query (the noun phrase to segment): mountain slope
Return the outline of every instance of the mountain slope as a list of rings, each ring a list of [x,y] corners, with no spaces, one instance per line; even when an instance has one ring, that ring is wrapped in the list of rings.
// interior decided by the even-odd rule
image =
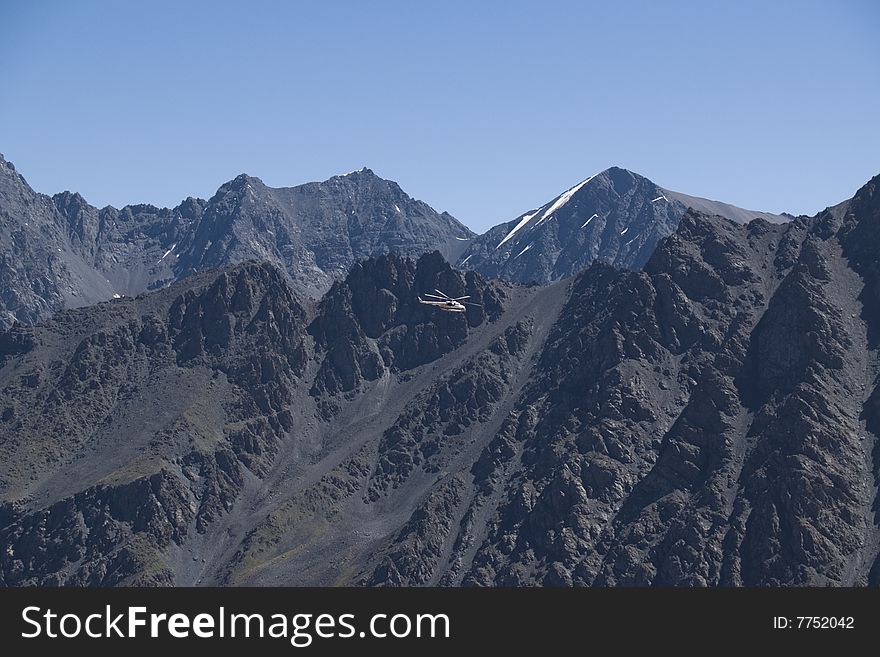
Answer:
[[[152,294],[60,313],[43,325],[0,333],[0,446],[8,456],[0,469],[0,581],[6,584],[678,585],[880,585],[880,520],[876,515],[880,417],[880,175],[848,201],[813,217],[775,225],[760,219],[744,224],[688,211],[639,272],[596,263],[573,279],[542,287],[506,284],[452,269],[436,252],[414,260],[389,254],[359,263],[317,303],[294,293],[285,275],[271,265],[251,263],[196,275]],[[444,314],[413,302],[417,293],[433,287],[479,300],[466,314]]]
[[[474,240],[458,261],[458,266],[473,269],[489,277],[499,276],[514,281],[543,283],[570,277],[596,260],[631,269],[639,269],[647,262],[659,240],[672,233],[689,206],[708,214],[717,214],[740,222],[759,217],[775,222],[784,221],[784,217],[745,210],[726,204],[667,191],[640,175],[613,166],[583,181],[541,207],[525,213],[512,221],[496,226]]]
[[[86,305],[111,297],[114,292],[111,284],[92,267],[88,257],[72,244],[53,200],[34,193],[14,167],[0,156],[0,292],[0,328],[5,328],[17,319],[31,324],[66,306]]]
[[[280,271],[268,264],[247,263],[225,271],[200,273],[159,292],[60,313],[39,327],[18,326],[0,336],[0,389],[2,393],[0,444],[6,457],[0,465],[0,518],[5,538],[29,554],[22,563],[16,557],[0,566],[4,583],[31,581],[94,584],[177,582],[181,548],[201,551],[216,523],[240,500],[259,491],[287,455],[278,453],[283,435],[294,439],[287,446],[308,460],[320,451],[315,418],[340,415],[338,396],[325,394],[316,381],[350,381],[354,352],[334,350],[334,336],[343,326],[336,300],[346,286],[337,286],[318,307],[298,297]],[[403,372],[459,346],[472,330],[500,311],[504,291],[473,274],[460,275],[435,252],[416,263],[390,254],[375,263],[400,293],[416,283],[466,290],[484,303],[467,314],[447,316],[444,334],[437,334],[432,308],[392,300],[360,309],[366,313],[381,309],[381,321],[390,337],[374,354],[371,371],[361,367],[347,391]],[[367,352],[374,342],[360,329],[356,314],[349,320]],[[346,285],[358,285],[359,275],[353,271]],[[65,543],[63,552],[52,552],[56,540]],[[322,440],[333,437],[321,422]],[[42,523],[48,519],[54,529],[44,533]]]
[[[242,175],[222,186],[210,201],[188,198],[173,210],[144,205],[96,209],[77,194],[66,192],[50,198],[33,191],[12,165],[0,157],[0,329],[17,321],[34,324],[62,308],[78,307],[119,296],[130,296],[165,286],[191,273],[254,259],[271,262],[283,270],[300,293],[319,297],[359,259],[394,250],[414,257],[436,249],[453,261],[474,234],[448,214],[435,212],[431,207],[406,195],[396,183],[382,179],[367,169],[315,183],[288,188],[268,188],[259,179]]]
[[[271,262],[282,268],[291,278],[295,287],[313,296],[322,294],[359,259],[393,250],[405,255],[417,255],[437,249],[451,260],[455,258],[474,234],[448,214],[435,212],[431,207],[406,195],[396,183],[378,177],[370,169],[364,169],[318,183],[310,183],[290,188],[269,188],[256,178],[242,175],[222,186],[208,204],[202,221],[177,249],[176,273],[180,276],[205,269],[253,259]]]
[[[722,216],[728,219],[741,223],[747,223],[755,218],[760,218],[772,223],[783,223],[795,217],[785,214],[780,215],[764,212],[744,209],[730,204],[685,194],[663,188],[664,195],[671,200],[678,201],[687,207],[705,214]]]

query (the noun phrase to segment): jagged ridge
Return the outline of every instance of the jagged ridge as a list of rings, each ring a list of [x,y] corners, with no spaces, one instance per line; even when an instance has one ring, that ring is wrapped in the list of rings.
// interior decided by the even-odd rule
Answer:
[[[880,209],[875,178],[846,204],[778,226],[760,219],[744,224],[688,211],[638,273],[596,263],[571,281],[540,288],[502,284],[453,270],[437,253],[413,260],[389,254],[358,265],[317,304],[301,300],[272,266],[251,264],[223,272],[203,273],[157,293],[61,314],[43,326],[0,334],[0,444],[11,457],[4,462],[0,535],[10,548],[0,558],[5,584],[46,583],[476,585],[857,585],[879,584],[877,496],[880,363],[878,357]],[[436,285],[452,294],[469,293],[483,305],[462,315],[443,315],[414,303],[414,295]]]
[[[270,188],[256,178],[243,174],[223,185],[210,200],[188,198],[171,210],[144,204],[96,209],[78,194],[66,192],[50,197],[35,193],[15,168],[0,155],[0,241],[4,246],[0,261],[0,328],[8,328],[15,321],[33,325],[61,309],[84,306],[119,296],[132,296],[151,289],[159,289],[196,272],[254,260],[272,262],[287,275],[297,293],[319,297],[359,259],[391,251],[414,256],[437,249],[453,261],[474,234],[447,213],[440,213],[404,193],[396,183],[381,178],[368,169],[290,188]]]

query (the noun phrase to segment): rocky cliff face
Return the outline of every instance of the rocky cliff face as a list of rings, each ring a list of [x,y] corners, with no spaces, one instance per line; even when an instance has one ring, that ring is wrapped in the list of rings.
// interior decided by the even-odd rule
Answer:
[[[89,267],[79,252],[70,245],[64,223],[59,216],[53,200],[34,193],[14,167],[0,156],[0,287],[0,328],[8,328],[16,319],[25,323],[35,323],[66,305],[89,304],[111,297],[113,293],[110,285]],[[65,206],[75,204],[75,199],[68,199]]]
[[[880,265],[880,200],[876,178],[843,205],[781,225],[757,219],[745,224],[689,211],[637,273],[596,262],[574,279],[543,287],[503,284],[454,270],[436,253],[413,260],[389,254],[359,263],[318,302],[304,301],[273,266],[253,264],[198,274],[159,292],[62,313],[41,326],[0,333],[0,445],[9,458],[3,459],[0,574],[5,585],[50,584],[671,585],[880,585],[877,483],[880,416]],[[415,295],[434,287],[478,300],[464,315],[446,315],[413,302]]]
[[[256,178],[243,175],[222,186],[208,204],[202,221],[177,248],[175,272],[179,275],[253,259],[271,262],[289,274],[295,288],[313,296],[321,296],[335,280],[342,279],[357,260],[391,251],[416,256],[435,250],[454,260],[474,234],[448,214],[435,212],[430,206],[407,196],[396,183],[378,177],[370,169],[364,169],[318,183],[310,183],[290,188],[269,188]]]
[[[437,251],[415,262],[395,255],[357,264],[345,280],[334,285],[319,305],[317,316],[311,327],[316,344],[328,351],[315,380],[315,393],[352,390],[362,380],[376,380],[388,369],[405,371],[434,360],[462,345],[468,337],[468,330],[500,316],[503,309],[504,287],[488,283],[472,272],[462,274],[452,269]],[[454,297],[469,295],[471,304],[465,313],[443,313],[419,303],[417,297],[425,290],[441,289]]]
[[[4,518],[13,523],[2,530],[12,558],[2,563],[2,577],[6,584],[71,584],[170,583],[174,577],[157,551],[182,544],[189,534],[201,531],[232,506],[245,481],[245,471],[258,475],[268,472],[282,436],[293,429],[292,396],[305,366],[304,309],[278,271],[267,265],[247,265],[223,273],[197,278],[142,300],[122,300],[79,311],[68,311],[39,329],[17,329],[22,347],[4,348],[13,357],[2,379],[2,419]]]
[[[758,217],[777,223],[791,218],[766,213],[744,210],[728,204],[690,196],[664,189],[644,177],[621,168],[612,167],[581,182],[539,208],[528,211],[516,219],[496,226],[474,240],[457,262],[460,267],[473,269],[489,277],[501,277],[512,281],[545,283],[573,276],[596,260],[634,270],[642,268],[661,239],[671,234],[688,208],[744,223]]]
[[[307,296],[320,296],[358,260],[391,251],[417,256],[436,249],[453,261],[474,235],[448,213],[440,213],[405,194],[395,182],[381,179],[368,169],[292,188],[268,188],[259,179],[242,175],[223,185],[209,201],[189,198],[173,209],[141,205],[96,209],[78,194],[66,192],[50,197],[35,193],[12,165],[0,156],[0,328],[8,328],[15,320],[31,325],[64,308],[77,307],[158,289],[195,272],[255,260],[271,262],[285,273],[295,290]]]

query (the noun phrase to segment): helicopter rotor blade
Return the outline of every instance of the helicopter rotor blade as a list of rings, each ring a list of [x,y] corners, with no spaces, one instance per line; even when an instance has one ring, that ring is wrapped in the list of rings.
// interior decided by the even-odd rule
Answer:
[[[468,296],[456,297],[458,298],[453,298],[453,300],[458,301],[465,299],[469,299],[470,297],[470,295],[466,295]]]
[[[425,293],[424,296],[445,301],[449,299],[432,294],[428,293]]]
[[[435,292],[436,292],[443,298],[449,300],[451,300],[449,296],[439,290],[435,288]]]
[[[483,307],[481,306],[483,305],[474,303],[468,302],[460,302],[466,305],[474,306],[479,307]]]

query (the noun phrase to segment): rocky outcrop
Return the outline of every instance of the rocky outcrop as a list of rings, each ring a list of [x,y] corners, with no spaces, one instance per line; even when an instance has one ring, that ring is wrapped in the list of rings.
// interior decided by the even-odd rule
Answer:
[[[0,536],[9,547],[0,557],[4,584],[198,584],[568,586],[715,586],[874,585],[880,580],[878,499],[880,407],[878,259],[880,211],[874,179],[851,200],[813,217],[777,224],[761,219],[740,223],[688,210],[638,272],[595,263],[570,281],[542,287],[504,284],[454,270],[436,252],[414,260],[391,253],[362,261],[317,304],[301,300],[278,269],[258,263],[198,274],[155,293],[60,313],[43,325],[0,333],[0,492]],[[417,303],[417,295],[434,287],[480,304],[450,315]]]
[[[193,515],[189,493],[177,478],[162,470],[157,474],[118,486],[97,486],[60,501],[41,511],[23,516],[17,523],[7,524],[0,533],[6,546],[5,556],[0,562],[3,584],[8,586],[21,585],[49,586],[54,585],[167,585],[173,583],[173,574],[162,564],[158,551],[172,543],[181,543]]]
[[[124,300],[105,304],[95,313],[73,311],[40,328],[19,328],[4,335],[8,357],[16,358],[13,376],[3,378],[4,406],[0,438],[8,455],[2,474],[4,493],[17,510],[2,531],[10,547],[0,560],[6,584],[68,584],[173,583],[174,579],[161,553],[172,543],[180,545],[189,533],[204,533],[212,522],[231,509],[245,482],[245,470],[264,475],[283,439],[295,428],[290,403],[305,366],[305,309],[277,270],[268,265],[248,264],[218,274],[206,275],[143,300]],[[104,482],[65,496],[90,480]],[[52,554],[52,545],[66,545],[63,555]]]
[[[517,429],[526,469],[494,514],[489,533],[463,582],[476,584],[653,585],[779,585],[868,583],[876,532],[870,470],[873,439],[867,440],[862,413],[866,378],[876,367],[876,351],[868,346],[859,297],[862,281],[841,256],[841,233],[824,218],[777,228],[759,220],[743,227],[686,214],[676,235],[662,244],[641,275],[611,273],[595,266],[577,280],[572,299],[594,280],[598,283],[572,308],[584,309],[584,324],[561,317],[557,327],[601,325],[561,338],[562,345],[578,345],[574,354],[547,349],[541,361],[560,385],[538,384],[533,394],[536,413],[524,413]],[[780,255],[798,243],[797,259]],[[586,372],[570,385],[571,372]]]
[[[503,313],[504,287],[487,281],[473,272],[462,273],[451,268],[437,251],[414,261],[394,255],[365,261],[355,266],[345,280],[334,285],[319,305],[318,313],[309,330],[318,345],[326,350],[313,390],[314,394],[351,391],[363,380],[371,381],[381,377],[386,370],[404,371],[432,361],[465,343],[470,330],[499,317]],[[440,289],[454,297],[470,295],[466,313],[445,313],[419,303],[418,295]]]
[[[519,359],[526,347],[530,334],[530,323],[518,322],[493,341],[485,351],[413,399],[394,423],[383,435],[378,447],[376,464],[372,474],[367,494],[369,500],[374,500],[406,481],[416,469],[428,474],[442,472],[470,444],[469,437],[478,426],[490,420],[496,408],[509,392],[520,365]]]

